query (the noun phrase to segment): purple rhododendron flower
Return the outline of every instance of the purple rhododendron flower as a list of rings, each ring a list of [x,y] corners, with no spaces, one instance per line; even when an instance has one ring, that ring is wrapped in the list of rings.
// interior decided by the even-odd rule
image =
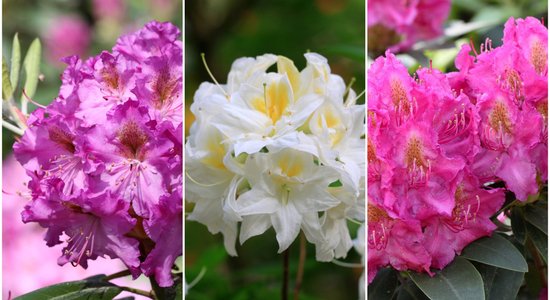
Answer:
[[[171,270],[176,258],[182,254],[181,232],[182,208],[182,131],[182,47],[179,30],[171,24],[153,21],[136,33],[121,37],[112,53],[106,51],[84,62],[75,56],[64,59],[68,66],[63,74],[59,96],[48,107],[39,109],[31,114],[25,134],[14,146],[15,155],[31,179],[28,186],[33,196],[22,214],[24,222],[36,222],[48,229],[46,239],[48,246],[67,243],[57,263],[87,266],[87,260],[105,256],[122,259],[135,277],[142,273],[155,278],[161,287],[173,285]],[[60,240],[61,235],[69,236],[65,242]]]

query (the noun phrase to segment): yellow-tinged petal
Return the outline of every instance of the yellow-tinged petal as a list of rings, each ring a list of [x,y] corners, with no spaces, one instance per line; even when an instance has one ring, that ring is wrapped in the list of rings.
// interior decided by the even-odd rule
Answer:
[[[274,124],[279,120],[287,109],[291,102],[293,98],[292,90],[289,82],[283,77],[280,79],[272,82],[266,86],[266,110],[267,114],[271,119]]]
[[[206,143],[206,147],[209,154],[201,160],[205,164],[218,169],[226,169],[225,165],[224,165],[223,161],[226,151],[222,143],[222,138],[221,134],[212,132],[211,134],[205,136],[207,139]]]
[[[289,80],[293,91],[295,95],[299,92],[300,84],[300,73],[293,63],[293,61],[283,56],[278,56],[277,65],[277,69],[279,74],[286,74]]]

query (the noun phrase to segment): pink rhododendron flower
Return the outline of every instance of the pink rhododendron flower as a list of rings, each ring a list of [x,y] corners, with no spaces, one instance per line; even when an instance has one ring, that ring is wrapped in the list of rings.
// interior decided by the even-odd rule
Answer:
[[[87,261],[102,256],[121,259],[136,277],[142,272],[155,278],[161,287],[173,285],[171,270],[175,260],[182,252],[181,242],[177,244],[177,232],[181,233],[182,201],[182,157],[182,117],[181,108],[183,104],[181,91],[182,49],[179,30],[171,24],[152,21],[136,33],[120,38],[112,54],[106,51],[84,62],[75,56],[64,59],[68,66],[63,75],[59,96],[47,107],[36,111],[30,116],[25,134],[14,146],[16,156],[31,178],[28,185],[32,196],[23,213],[23,222],[36,222],[49,230],[46,239],[49,247],[61,243],[60,237],[63,233],[69,237],[58,261],[60,265],[69,263],[87,268]],[[175,245],[167,245],[167,240],[176,241]]]
[[[383,266],[390,265],[398,270],[410,270],[430,272],[430,255],[421,243],[423,238],[422,229],[419,221],[412,219],[406,220],[397,218],[393,218],[388,215],[386,211],[374,205],[369,203],[368,208],[368,231],[367,235],[368,247],[368,283],[372,282],[378,270]]]
[[[463,248],[473,241],[481,237],[490,235],[497,228],[489,218],[500,208],[504,201],[504,195],[503,190],[499,189],[487,190],[482,189],[476,177],[466,172],[455,193],[455,206],[451,216],[444,216],[427,220],[427,225],[424,230],[425,239],[424,244],[432,259],[432,267],[441,269],[452,261],[455,255],[459,255]]]
[[[548,85],[547,72],[547,30],[539,20],[529,17],[524,20],[511,18],[505,23],[503,45],[493,49],[486,42],[485,49],[465,66],[457,65],[464,76],[464,81],[470,88],[468,92],[478,109],[480,117],[479,131],[482,149],[475,159],[473,171],[486,181],[499,180],[505,181],[508,189],[515,193],[518,199],[526,200],[529,195],[538,193],[540,182],[547,180],[547,139],[548,135],[547,112]],[[470,48],[463,48],[461,55],[464,59]]]
[[[517,199],[524,201],[531,195],[536,195],[547,178],[548,127],[547,118],[547,30],[538,20],[531,18],[515,20],[511,18],[505,25],[503,45],[493,49],[489,40],[483,46],[479,54],[470,55],[472,49],[466,45],[462,47],[455,61],[458,72],[445,74],[433,69],[420,68],[413,78],[389,50],[375,61],[369,71],[368,92],[368,198],[368,245],[369,283],[374,277],[378,269],[389,265],[398,270],[413,270],[430,272],[430,268],[443,269],[470,243],[479,238],[491,235],[496,228],[490,218],[503,206],[505,189],[514,193]],[[504,188],[491,187],[494,182],[504,182]],[[404,251],[402,245],[409,245]]]
[[[410,1],[396,0],[374,0],[368,2],[368,27],[369,51],[376,53],[381,53],[385,49],[389,49],[393,51],[400,51],[409,49],[416,41],[431,39],[439,36],[442,32],[442,24],[446,19],[450,11],[451,1],[447,0],[414,0]]]

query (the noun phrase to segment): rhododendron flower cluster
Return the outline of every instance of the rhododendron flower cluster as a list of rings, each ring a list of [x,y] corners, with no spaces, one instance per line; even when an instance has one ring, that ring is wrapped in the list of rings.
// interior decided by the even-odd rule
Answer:
[[[205,224],[212,233],[223,233],[225,246],[229,254],[236,255],[235,245],[238,234],[241,243],[254,236],[262,234],[272,226],[275,230],[280,252],[288,248],[302,230],[308,241],[316,245],[316,258],[321,261],[329,261],[336,257],[344,257],[353,245],[347,226],[347,219],[364,220],[364,128],[365,114],[364,105],[356,105],[356,93],[346,87],[342,78],[331,73],[327,60],[318,54],[306,53],[307,66],[300,72],[289,58],[268,54],[254,58],[241,58],[234,62],[225,85],[202,83],[195,95],[191,110],[196,118],[186,144],[186,199],[195,205],[187,219]],[[276,64],[277,72],[267,72],[268,68]]]
[[[368,39],[369,51],[376,53],[380,53],[387,49],[394,51],[401,51],[409,49],[416,41],[430,39],[438,37],[442,32],[443,23],[447,19],[451,6],[451,0],[413,0],[409,1],[399,0],[369,0],[368,5]]]
[[[396,269],[431,272],[431,268],[442,269],[471,242],[481,237],[490,235],[496,227],[490,219],[503,206],[505,190],[513,192],[518,200],[525,201],[536,195],[547,178],[547,50],[547,30],[538,19],[530,18],[515,20],[511,18],[505,25],[503,45],[493,49],[489,40],[483,45],[481,53],[470,56],[471,48],[465,44],[456,59],[457,72],[446,74],[431,68],[420,68],[413,79],[402,64],[389,51],[374,62],[369,71],[368,88],[368,241],[369,283],[380,267],[390,265]],[[493,187],[501,181],[504,188]]]
[[[173,282],[171,272],[175,259],[182,254],[182,104],[182,47],[179,30],[171,24],[152,21],[138,32],[120,38],[111,52],[104,51],[99,55],[84,61],[75,56],[63,59],[68,65],[61,78],[62,84],[58,97],[48,107],[36,109],[27,120],[28,128],[23,136],[14,146],[15,155],[31,179],[28,185],[33,198],[22,213],[24,222],[36,222],[48,229],[45,239],[48,246],[64,243],[65,247],[57,262],[61,265],[69,263],[87,268],[87,260],[106,255],[113,259],[118,258],[123,261],[135,277],[142,273],[154,277],[161,287],[171,286]]]

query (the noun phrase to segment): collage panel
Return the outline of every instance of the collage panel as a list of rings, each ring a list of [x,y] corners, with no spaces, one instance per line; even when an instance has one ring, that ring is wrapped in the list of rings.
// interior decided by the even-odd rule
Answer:
[[[374,300],[415,299],[548,299],[548,1],[530,0],[290,0],[268,1],[242,0],[2,0],[2,277],[2,299],[116,299],[195,300],[218,299],[365,299]]]
[[[548,1],[474,1],[458,0],[372,1],[368,2],[367,141],[368,145],[367,188],[367,273],[369,299],[546,299],[548,295],[548,42]]]
[[[186,1],[185,32],[186,137],[185,156],[185,272],[188,285],[186,299],[364,299],[364,248],[365,100],[365,2],[361,0],[337,1],[197,1]]]
[[[181,299],[183,292],[182,226],[183,214],[183,156],[182,152],[183,112],[183,45],[182,41],[183,3],[178,0],[102,1],[64,1],[4,0],[2,4],[2,54],[2,299]]]

